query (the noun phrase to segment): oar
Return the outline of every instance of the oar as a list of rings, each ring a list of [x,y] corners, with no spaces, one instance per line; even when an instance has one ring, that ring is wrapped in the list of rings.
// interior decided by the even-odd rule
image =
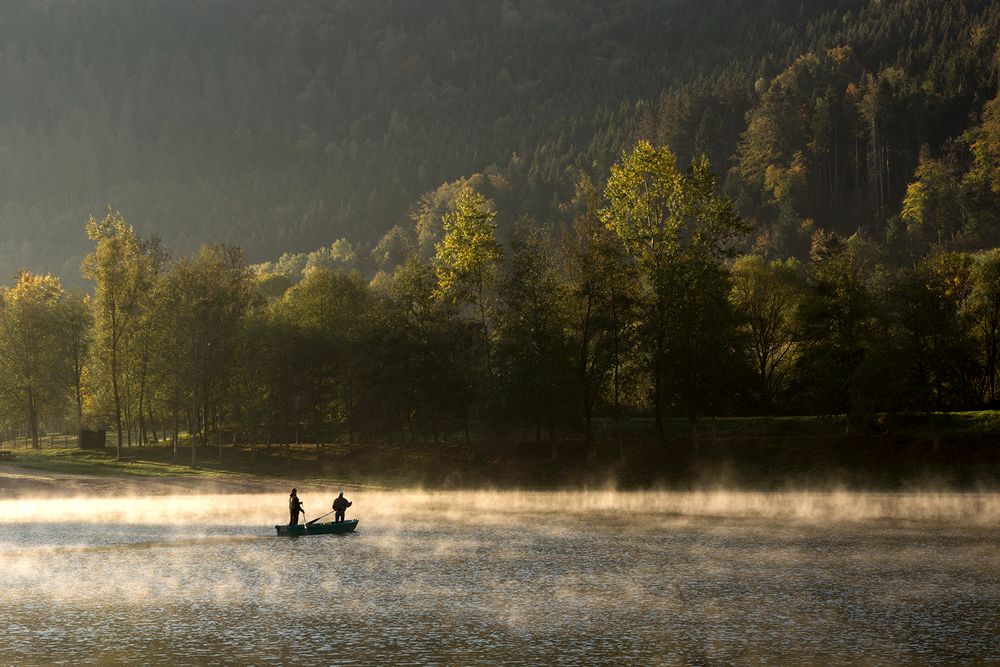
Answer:
[[[319,517],[308,522],[306,525],[310,525],[315,522],[327,516],[332,513],[334,512],[332,511],[331,511]]]

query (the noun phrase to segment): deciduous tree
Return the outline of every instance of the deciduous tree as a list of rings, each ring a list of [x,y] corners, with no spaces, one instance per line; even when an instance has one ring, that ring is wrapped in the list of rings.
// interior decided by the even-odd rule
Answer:
[[[119,212],[110,210],[102,220],[91,217],[86,226],[89,238],[95,242],[94,252],[87,256],[83,263],[83,275],[94,282],[95,290],[94,298],[96,326],[95,338],[96,358],[109,382],[112,391],[117,439],[116,448],[119,454],[124,432],[123,413],[126,398],[124,369],[128,360],[124,354],[127,337],[132,333],[152,286],[152,264],[145,248],[138,237]]]
[[[0,295],[0,390],[5,401],[24,421],[32,438],[33,447],[39,447],[40,418],[45,411],[59,406],[65,398],[65,390],[70,386],[68,370],[69,356],[61,336],[61,308],[64,295],[59,280],[49,275],[37,276],[27,272],[17,274],[13,287],[3,289]]]
[[[490,335],[487,314],[490,291],[494,286],[501,250],[496,235],[494,220],[496,214],[491,205],[483,196],[467,185],[458,192],[448,212],[442,219],[444,234],[442,240],[436,247],[435,265],[438,282],[438,296],[459,303],[467,303],[475,308],[482,328],[482,334],[488,352]]]

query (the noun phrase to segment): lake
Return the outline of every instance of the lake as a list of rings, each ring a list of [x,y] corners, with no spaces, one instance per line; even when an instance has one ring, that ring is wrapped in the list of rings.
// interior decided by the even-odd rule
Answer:
[[[196,663],[201,664],[722,664],[917,664],[1000,663],[1000,494],[907,494],[698,492],[395,492],[346,490],[354,504],[347,517],[362,519],[355,535],[276,538],[273,525],[287,520],[287,495],[275,494],[0,500],[0,664]],[[301,493],[310,519],[326,510],[338,489]]]

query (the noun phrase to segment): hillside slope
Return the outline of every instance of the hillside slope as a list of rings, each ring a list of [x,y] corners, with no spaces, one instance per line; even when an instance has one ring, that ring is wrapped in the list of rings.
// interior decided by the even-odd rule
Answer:
[[[53,271],[76,281],[80,258],[89,249],[82,222],[112,205],[144,235],[160,235],[170,249],[183,253],[210,241],[240,244],[251,261],[324,246],[343,236],[370,246],[390,227],[405,221],[419,196],[445,182],[489,169],[504,221],[526,212],[554,222],[579,170],[601,180],[620,151],[641,135],[672,145],[682,160],[706,152],[720,172],[732,171],[726,186],[760,229],[796,229],[803,217],[842,231],[862,226],[880,235],[898,208],[924,144],[935,154],[964,155],[957,139],[978,122],[985,102],[996,94],[999,7],[985,0],[860,1],[599,0],[475,3],[456,0],[406,2],[234,0],[206,3],[189,0],[54,0],[6,4],[0,10],[0,275],[22,267]],[[782,199],[775,182],[804,164],[808,173],[800,194]],[[797,252],[794,239],[778,242],[770,240],[776,254]]]

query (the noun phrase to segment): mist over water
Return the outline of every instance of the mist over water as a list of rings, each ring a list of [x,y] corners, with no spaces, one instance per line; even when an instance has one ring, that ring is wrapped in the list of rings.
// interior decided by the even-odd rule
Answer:
[[[277,538],[272,525],[287,521],[286,494],[24,499],[0,502],[0,614],[6,628],[0,647],[0,664],[151,662],[287,664],[456,663],[462,664],[627,662],[645,664],[710,663],[909,664],[1000,661],[1000,494],[863,494],[844,492],[662,492],[346,491],[360,526],[354,535]],[[337,492],[303,490],[308,520],[325,512]]]

